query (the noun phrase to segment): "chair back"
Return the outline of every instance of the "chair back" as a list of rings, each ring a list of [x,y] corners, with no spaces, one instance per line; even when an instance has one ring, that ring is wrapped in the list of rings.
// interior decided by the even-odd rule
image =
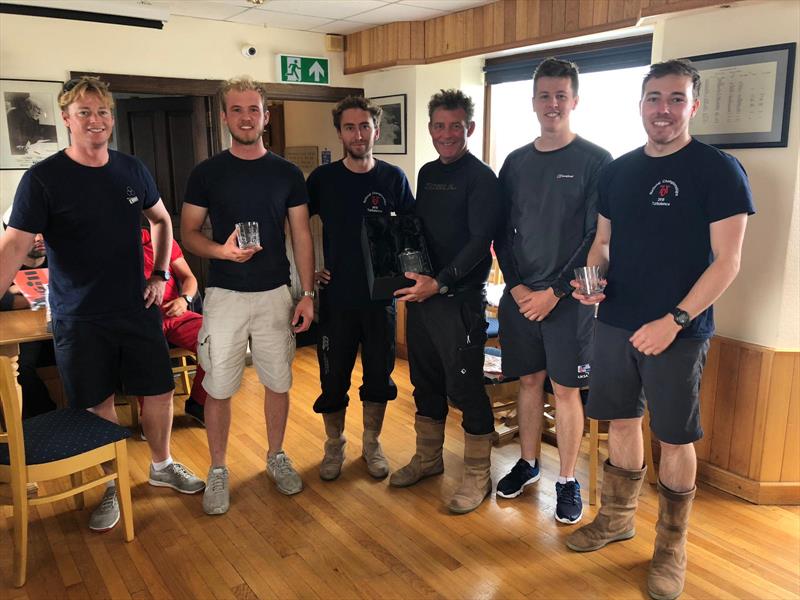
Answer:
[[[22,430],[21,405],[21,399],[17,390],[16,382],[11,365],[10,357],[0,356],[0,408],[2,412],[0,416],[0,445],[7,445],[12,473],[21,473],[25,467],[25,448]]]

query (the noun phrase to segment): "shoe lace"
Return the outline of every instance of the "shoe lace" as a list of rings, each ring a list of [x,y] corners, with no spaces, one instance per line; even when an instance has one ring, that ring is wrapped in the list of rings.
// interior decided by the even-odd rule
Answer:
[[[115,488],[109,488],[105,493],[100,505],[99,509],[102,511],[108,510],[112,508],[115,502],[116,498],[116,492]]]
[[[575,482],[571,481],[568,481],[557,489],[557,499],[559,503],[566,503],[574,505],[577,505],[576,490]]]
[[[194,474],[190,470],[180,463],[173,463],[174,472],[179,478],[187,480],[193,478]]]
[[[281,453],[276,455],[274,459],[275,470],[282,475],[292,475],[294,472],[291,461],[287,455]]]
[[[218,472],[212,470],[212,472],[207,485],[211,488],[212,492],[219,492],[224,490],[226,480],[228,475],[226,470],[222,470]]]

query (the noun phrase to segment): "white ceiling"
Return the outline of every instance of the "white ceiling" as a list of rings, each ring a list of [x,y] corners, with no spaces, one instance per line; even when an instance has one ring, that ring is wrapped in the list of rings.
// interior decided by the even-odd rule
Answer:
[[[0,3],[32,5],[154,19],[167,21],[171,15],[195,18],[248,24],[258,26],[324,33],[346,34],[391,22],[424,20],[490,3],[496,0],[265,0],[260,4],[245,0],[0,0]]]

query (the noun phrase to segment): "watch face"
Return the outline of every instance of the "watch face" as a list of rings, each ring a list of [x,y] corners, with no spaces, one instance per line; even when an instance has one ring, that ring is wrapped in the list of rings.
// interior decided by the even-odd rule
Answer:
[[[679,309],[676,309],[673,314],[675,322],[683,328],[687,327],[691,320],[688,313]]]

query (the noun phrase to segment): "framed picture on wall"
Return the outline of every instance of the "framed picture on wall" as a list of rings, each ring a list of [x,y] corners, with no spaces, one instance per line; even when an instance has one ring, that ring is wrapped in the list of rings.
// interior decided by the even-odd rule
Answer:
[[[374,97],[369,100],[383,108],[380,125],[380,135],[374,146],[374,154],[407,154],[407,94],[398,94],[398,95]]]
[[[68,134],[62,119],[57,99],[62,87],[62,82],[0,79],[0,98],[3,102],[3,109],[0,118],[0,168],[5,170],[12,169],[26,169],[68,145]]]
[[[687,57],[701,73],[700,108],[690,125],[690,133],[700,141],[723,148],[787,147],[796,47],[796,43],[782,44]]]

